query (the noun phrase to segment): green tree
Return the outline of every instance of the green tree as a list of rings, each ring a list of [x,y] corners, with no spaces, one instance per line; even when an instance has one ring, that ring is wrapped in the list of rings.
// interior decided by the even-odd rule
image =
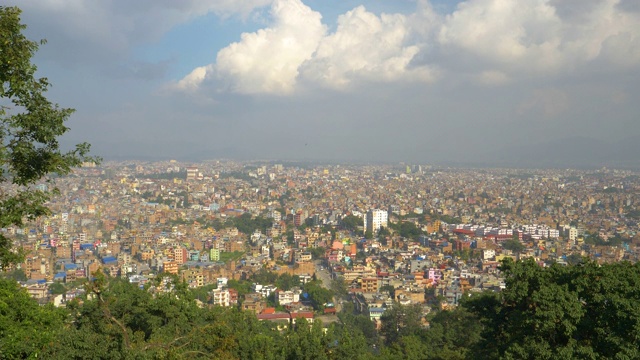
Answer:
[[[46,99],[45,94],[50,85],[46,78],[35,78],[36,67],[31,61],[40,44],[45,43],[28,40],[21,32],[27,27],[20,21],[20,8],[0,6],[0,99],[3,104],[0,108],[0,137],[2,144],[0,152],[0,182],[12,184],[14,191],[4,191],[0,197],[0,229],[12,225],[23,226],[25,222],[50,213],[45,203],[56,191],[55,186],[51,186],[51,190],[41,191],[31,186],[43,180],[53,185],[50,176],[56,174],[67,174],[85,161],[93,161],[98,160],[88,157],[89,145],[85,143],[77,145],[74,150],[63,152],[59,146],[59,138],[69,130],[64,124],[74,110],[62,108]],[[11,241],[0,233],[0,266],[5,267],[21,258],[19,253],[11,249]]]
[[[305,318],[296,319],[296,325],[292,331],[288,334],[286,346],[287,353],[285,359],[298,360],[304,359],[309,360],[320,360],[327,359],[328,346],[327,341],[330,338],[323,333],[321,321],[315,321],[310,325]]]
[[[279,277],[277,273],[275,273],[263,268],[251,275],[250,280],[257,283],[265,285],[268,284],[274,284],[278,278]]]
[[[357,231],[359,226],[363,226],[364,222],[363,218],[355,216],[356,215],[347,215],[341,220],[341,224],[344,229],[349,230],[353,232]]]
[[[391,360],[391,359],[416,360],[429,359],[429,349],[417,334],[408,334],[401,337],[395,342],[389,345],[389,347],[384,349],[383,358]]]
[[[342,325],[341,331],[353,333],[361,333],[365,338],[369,345],[379,344],[380,338],[374,324],[370,319],[368,315],[360,314],[354,314],[353,311],[349,312],[344,311],[347,306],[345,306],[342,311],[337,315]],[[348,304],[352,306],[352,303],[345,303]]]
[[[7,272],[4,273],[3,276],[8,279],[11,279],[17,281],[27,281],[28,279],[23,269],[14,269],[14,270]]]
[[[320,259],[324,258],[326,250],[324,247],[318,247],[314,248],[310,248],[306,250],[312,254],[313,258],[314,259]]]
[[[217,284],[209,284],[204,286],[192,289],[190,289],[193,298],[203,302],[206,303],[208,300],[209,296],[209,292],[217,288]]]
[[[261,230],[262,233],[265,233],[267,228],[269,228],[272,226],[273,220],[269,218],[265,218],[260,216],[254,217],[249,213],[245,213],[240,216],[233,218],[229,225],[237,228],[241,232],[248,235],[252,234],[256,230]]]
[[[385,311],[381,317],[382,327],[381,325],[380,333],[385,339],[385,343],[389,345],[398,341],[401,337],[411,335],[419,335],[422,328],[421,320],[422,318],[422,308],[418,305],[402,305],[395,302],[393,307]]]
[[[229,279],[227,284],[228,288],[235,289],[238,293],[239,298],[241,298],[246,294],[250,293],[251,291],[251,282],[242,280]]]
[[[477,317],[461,306],[450,310],[440,311],[431,319],[429,329],[423,332],[423,340],[429,349],[430,359],[458,359],[473,358],[472,347],[480,341],[481,337],[482,325]]]
[[[288,244],[291,245],[295,244],[295,238],[293,230],[289,228],[285,233],[285,234],[287,241]]]
[[[386,292],[390,295],[392,299],[395,299],[395,287],[392,285],[386,284],[388,285],[382,285],[384,286],[380,287],[379,292]]]
[[[502,358],[534,359],[571,358],[640,358],[640,352],[637,346],[640,327],[640,265],[626,262],[599,265],[594,262],[584,262],[578,266],[562,266],[555,264],[545,269],[531,259],[515,262],[509,259],[504,261],[501,268],[505,276],[506,288],[498,294],[486,293],[472,297],[462,302],[462,306],[479,318],[483,326],[482,338],[474,348],[474,353],[481,358],[493,359]]]
[[[585,257],[584,259],[579,253],[574,253],[567,256],[566,260],[567,264],[572,265],[577,265],[585,261]]]
[[[287,273],[282,273],[284,274],[279,275],[278,279],[275,282],[275,286],[279,289],[286,291],[290,290],[292,287],[299,286],[300,284],[300,279],[298,275],[291,275]]]
[[[330,287],[336,296],[346,298],[348,294],[347,284],[342,276],[340,276],[336,278],[331,280]]]
[[[55,282],[50,285],[49,286],[49,290],[52,295],[57,295],[66,293],[67,290],[66,289],[65,285],[59,282]]]
[[[0,359],[20,359],[37,357],[50,343],[54,341],[61,332],[65,319],[65,310],[56,309],[51,305],[41,306],[23,289],[13,280],[0,279]]]
[[[336,346],[330,353],[330,359],[352,359],[356,360],[365,359],[370,359],[371,357],[366,339],[360,331],[356,329],[339,328],[333,327],[331,332],[336,338],[334,342]]]
[[[395,224],[393,223],[389,223],[389,227],[397,231],[400,236],[407,238],[413,239],[417,239],[424,232],[412,222],[408,221],[403,221]]]
[[[519,240],[515,239],[510,239],[505,241],[502,245],[504,249],[510,250],[516,253],[520,253],[520,252],[524,251],[525,247],[524,246]]]
[[[378,236],[381,237],[390,236],[391,234],[389,230],[385,227],[381,227],[378,233]]]
[[[315,310],[320,310],[324,309],[324,304],[331,302],[333,297],[333,292],[329,290],[322,287],[320,281],[312,281],[304,284],[304,291],[308,294],[313,306]]]

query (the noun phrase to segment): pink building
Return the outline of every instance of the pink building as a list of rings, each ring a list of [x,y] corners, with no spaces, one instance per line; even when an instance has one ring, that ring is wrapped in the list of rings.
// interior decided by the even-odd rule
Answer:
[[[428,271],[428,276],[427,278],[431,280],[435,283],[436,283],[440,282],[442,278],[442,274],[440,270],[438,269],[430,268]]]

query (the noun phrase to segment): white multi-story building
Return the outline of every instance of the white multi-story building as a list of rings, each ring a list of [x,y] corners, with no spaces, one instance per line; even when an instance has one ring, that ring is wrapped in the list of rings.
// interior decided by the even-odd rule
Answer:
[[[196,180],[198,179],[199,171],[198,167],[192,167],[194,166],[190,167],[187,167],[187,173],[186,180],[188,181],[192,180]]]
[[[495,250],[493,249],[484,249],[483,252],[483,259],[485,260],[489,260],[495,257]]]
[[[269,295],[277,290],[277,289],[278,288],[273,285],[262,285],[257,283],[253,283],[251,288],[253,292],[258,293],[263,297],[265,298],[269,297]]]
[[[271,210],[267,213],[267,217],[270,218],[272,218],[274,223],[280,222],[282,217],[282,215],[279,211],[275,210]]]
[[[380,230],[381,227],[387,227],[388,223],[388,212],[383,210],[377,209],[372,209],[367,212],[364,218],[364,232],[371,231],[373,234]]]
[[[215,305],[227,307],[230,306],[230,294],[228,289],[224,288],[219,288],[211,291],[212,299],[213,304]]]
[[[293,289],[289,291],[276,291],[276,300],[278,304],[284,306],[292,303],[296,303],[300,301],[300,296],[301,292],[300,289]]]

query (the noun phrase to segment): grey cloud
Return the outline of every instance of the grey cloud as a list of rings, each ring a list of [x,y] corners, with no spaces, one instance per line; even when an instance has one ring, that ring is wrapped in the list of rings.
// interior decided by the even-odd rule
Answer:
[[[131,61],[127,63],[123,63],[109,67],[104,70],[105,75],[113,78],[124,79],[157,80],[161,80],[165,78],[170,66],[175,63],[175,60],[168,60],[156,63],[136,61]]]
[[[23,9],[23,19],[29,26],[28,33],[34,38],[47,38],[52,46],[42,50],[40,58],[66,64],[70,67],[79,66],[92,66],[128,60],[131,54],[132,47],[157,40],[164,34],[175,26],[195,18],[212,12],[222,16],[230,16],[234,14],[247,14],[255,8],[267,5],[271,0],[215,0],[209,1],[187,0],[182,1],[164,0],[138,0],[134,1],[122,0],[82,1],[48,0],[21,2],[10,0]]]
[[[625,11],[632,12],[640,12],[640,3],[636,0],[620,0],[619,4],[618,5],[619,8]]]
[[[611,55],[635,51],[631,39],[612,37],[589,58],[570,48],[572,41],[585,37],[576,19],[593,4],[610,4],[606,2],[587,2],[581,9],[568,7],[558,10],[559,19],[566,19],[558,51],[568,51],[567,65],[548,72],[532,72],[537,63],[547,60],[543,53],[532,51],[510,63],[489,50],[480,57],[475,46],[493,46],[491,35],[483,39],[487,43],[469,44],[439,42],[439,31],[445,24],[446,16],[426,11],[417,15],[403,15],[410,32],[397,47],[418,46],[421,51],[410,60],[407,70],[428,65],[438,70],[439,76],[435,82],[417,82],[398,77],[393,81],[381,81],[348,73],[354,85],[347,90],[335,91],[300,75],[295,79],[302,85],[284,97],[266,94],[240,95],[221,91],[219,79],[202,77],[200,91],[172,92],[156,90],[173,59],[158,63],[135,62],[130,59],[131,46],[152,41],[168,27],[152,24],[197,2],[147,1],[109,2],[92,10],[99,19],[104,15],[115,20],[107,24],[97,23],[94,32],[80,33],[80,26],[89,26],[90,19],[73,19],[67,26],[63,23],[76,13],[69,11],[62,17],[33,8],[24,14],[33,34],[50,40],[41,50],[49,54],[42,59],[67,61],[66,70],[51,74],[46,71],[50,61],[40,68],[53,82],[52,98],[63,105],[79,108],[69,123],[71,131],[65,143],[88,141],[94,145],[94,153],[107,157],[186,158],[199,159],[225,157],[336,160],[435,162],[452,161],[491,161],[497,152],[522,148],[533,149],[549,144],[564,144],[565,149],[576,143],[565,139],[596,139],[604,146],[640,134],[640,75],[637,61],[627,54],[628,64]],[[514,37],[528,48],[547,36],[543,21],[529,26],[524,38]],[[634,18],[624,13],[626,33],[637,37],[639,27],[633,25]],[[620,2],[618,8],[632,14],[635,2]],[[92,72],[82,68],[91,62],[101,70]],[[603,34],[585,23],[595,37]],[[137,21],[150,9],[147,22]],[[470,33],[460,27],[461,40]],[[477,5],[486,0],[469,0],[468,4]],[[499,32],[514,30],[507,27]]]
[[[225,157],[243,158],[363,161],[464,162],[492,162],[495,152],[510,147],[535,147],[549,142],[562,143],[564,139],[578,136],[598,139],[606,144],[635,134],[640,136],[640,128],[636,121],[640,114],[640,110],[630,104],[640,102],[638,87],[630,80],[612,78],[596,83],[574,80],[566,83],[514,84],[491,88],[479,85],[460,86],[434,86],[390,84],[384,87],[371,87],[354,92],[336,94],[330,90],[319,88],[310,93],[286,97],[262,95],[254,96],[219,94],[215,103],[194,105],[188,97],[161,97],[149,100],[135,108],[122,110],[86,121],[70,124],[77,139],[89,140],[100,155],[118,157],[137,156],[141,157],[202,159]],[[566,94],[570,105],[554,113],[553,91]],[[626,94],[621,103],[611,96],[617,88]],[[535,100],[528,111],[519,111],[518,104]]]

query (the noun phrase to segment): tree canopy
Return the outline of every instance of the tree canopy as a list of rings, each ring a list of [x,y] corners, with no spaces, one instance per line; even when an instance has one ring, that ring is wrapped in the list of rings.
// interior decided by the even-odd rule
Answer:
[[[503,263],[502,269],[506,277],[506,289],[499,293],[487,293],[472,297],[462,305],[478,317],[483,325],[482,336],[474,351],[484,358],[525,359],[553,359],[640,358],[638,343],[640,336],[640,265],[623,262],[600,265],[594,262],[583,262],[576,266],[562,266],[555,264],[545,269],[530,259],[516,263],[509,259]]]
[[[401,236],[407,238],[413,239],[417,239],[420,235],[424,233],[421,229],[412,222],[408,221],[402,221],[398,223],[389,223],[389,227],[393,229]]]
[[[515,239],[510,239],[505,241],[502,245],[504,249],[510,250],[514,252],[519,253],[525,250],[525,247],[519,240]]]
[[[364,225],[364,221],[363,218],[355,216],[356,215],[347,215],[341,220],[341,224],[344,229],[354,232],[358,232],[358,227]]]
[[[0,99],[1,103],[0,110],[0,183],[11,185],[13,191],[3,191],[0,197],[0,229],[11,225],[22,226],[24,222],[49,213],[48,208],[43,204],[56,192],[55,185],[49,190],[36,189],[33,185],[41,181],[52,183],[50,176],[54,174],[66,174],[84,162],[98,160],[89,157],[89,145],[85,143],[79,144],[72,150],[65,152],[60,149],[59,138],[69,130],[64,124],[74,110],[67,108],[62,108],[46,99],[45,94],[50,85],[46,78],[36,78],[35,73],[37,68],[31,61],[40,44],[45,41],[38,42],[27,39],[22,32],[26,27],[20,20],[20,8],[0,6]],[[20,259],[20,254],[12,249],[11,241],[0,233],[0,266],[4,267]]]
[[[98,273],[86,285],[87,295],[68,303],[66,310],[40,305],[12,280],[0,280],[0,354],[5,358],[89,358],[106,359],[139,358],[298,359],[304,358],[335,359],[541,359],[590,359],[639,358],[638,341],[640,324],[640,265],[625,262],[601,265],[586,260],[575,266],[553,265],[545,268],[531,260],[515,262],[507,258],[501,265],[507,287],[500,293],[489,292],[463,297],[459,307],[425,315],[425,308],[419,305],[406,306],[396,303],[383,314],[379,333],[367,315],[353,313],[353,304],[345,304],[337,322],[324,330],[317,319],[312,326],[301,319],[295,328],[277,330],[274,324],[258,321],[254,314],[237,308],[199,307],[186,285],[174,277],[175,286],[172,292],[152,293],[122,279],[110,278]],[[323,303],[330,300],[331,292],[312,282],[303,286],[312,302],[320,309]]]
[[[67,313],[63,310],[55,308],[51,305],[41,306],[23,289],[13,280],[0,279],[0,358],[15,359],[36,357],[43,352],[46,345],[56,339],[61,333]]]

